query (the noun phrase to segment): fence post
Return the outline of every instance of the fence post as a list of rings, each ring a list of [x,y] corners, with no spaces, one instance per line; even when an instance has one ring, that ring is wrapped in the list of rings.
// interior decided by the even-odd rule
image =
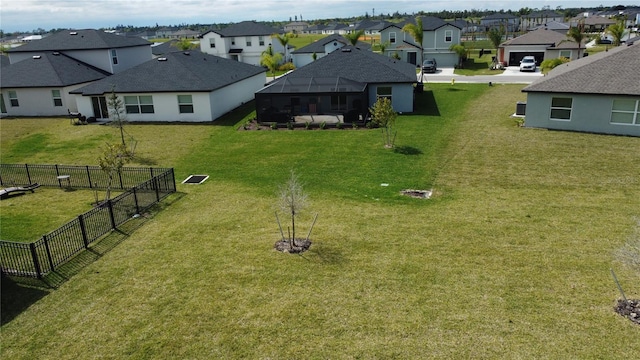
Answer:
[[[84,244],[86,249],[88,249],[89,245],[88,237],[87,237],[85,225],[83,216],[81,213],[78,217],[78,219]]]
[[[110,198],[109,200],[107,200],[108,209],[111,223],[112,229],[116,229],[116,224],[114,215],[113,210],[112,202]]]
[[[53,260],[51,254],[50,247],[49,249],[48,239],[46,235],[43,235],[42,237],[45,247],[47,255],[48,260],[52,271],[54,270],[54,265]]]
[[[29,185],[30,184],[32,183],[29,170],[28,165],[29,164],[25,164],[25,168],[28,180]]]
[[[86,165],[87,176],[90,190],[92,187],[91,175],[90,174],[89,167],[90,166]]]
[[[120,189],[124,189],[122,177],[122,170],[120,169],[119,168],[118,173],[120,185]]]
[[[153,167],[149,167],[150,173],[150,178],[152,179],[154,176],[153,171]]]
[[[133,187],[132,190],[133,193],[135,206],[136,210],[136,214],[139,214],[140,212],[139,205],[137,197],[137,193],[136,188],[138,187]]]
[[[154,177],[153,179],[153,183],[156,194],[156,198],[158,202],[160,201],[159,186],[157,177]]]
[[[29,245],[34,265],[36,273],[36,275],[38,279],[42,279],[42,274],[38,259],[37,254],[35,247],[35,243],[30,243]]]
[[[59,187],[62,188],[62,183],[60,177],[59,179],[60,174],[59,171],[57,163],[56,165],[55,163],[56,177],[58,177],[58,179]]]
[[[170,168],[170,173],[172,178],[173,186],[172,190],[175,191],[176,191],[176,186],[174,170],[173,168]]]

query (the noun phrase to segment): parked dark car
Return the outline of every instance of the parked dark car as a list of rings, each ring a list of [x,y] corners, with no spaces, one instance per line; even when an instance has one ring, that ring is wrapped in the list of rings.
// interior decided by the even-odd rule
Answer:
[[[422,67],[423,72],[435,73],[437,69],[437,64],[435,59],[432,58],[424,60]]]

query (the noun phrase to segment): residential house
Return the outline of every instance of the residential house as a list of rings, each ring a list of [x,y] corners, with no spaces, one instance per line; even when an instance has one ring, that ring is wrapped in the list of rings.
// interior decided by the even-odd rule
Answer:
[[[317,25],[312,25],[307,28],[304,32],[304,33],[309,34],[323,34],[327,26],[322,24],[315,24]]]
[[[581,15],[573,18],[570,21],[571,27],[582,26],[585,33],[594,33],[601,32],[605,31],[608,26],[615,24],[615,20],[606,17],[600,16],[591,16],[585,17]]]
[[[350,32],[349,26],[345,24],[339,23],[333,23],[328,25],[322,30],[322,34],[328,34],[326,35],[337,34],[343,35]]]
[[[309,25],[308,23],[301,21],[294,21],[296,22],[291,22],[285,25],[284,28],[285,33],[289,33],[300,34],[305,33]]]
[[[198,39],[200,35],[201,34],[197,31],[192,30],[188,29],[182,29],[169,34],[168,37],[170,39],[189,39],[191,40]]]
[[[109,73],[77,60],[59,52],[40,52],[39,54],[12,64],[3,64],[0,79],[0,102],[2,116],[58,116],[67,115],[71,112],[78,112],[75,96],[70,94],[73,90],[110,75]]]
[[[520,19],[516,16],[512,14],[506,13],[494,13],[481,18],[480,21],[480,26],[482,27],[482,31],[485,32],[494,29],[502,30],[509,33],[518,31],[520,24]]]
[[[57,52],[77,60],[113,74],[121,72],[146,61],[152,59],[151,43],[138,37],[126,37],[92,29],[84,30],[64,30],[46,37],[41,40],[32,41],[8,51],[9,58],[12,64],[16,63],[22,60],[44,55],[47,52]]]
[[[353,31],[358,31],[362,30],[365,35],[379,35],[381,30],[385,28],[389,24],[385,21],[371,20],[361,20],[354,24],[353,28],[352,26]]]
[[[419,57],[420,47],[412,36],[402,30],[403,26],[409,22],[414,22],[415,20],[407,21],[396,24],[390,24],[381,31],[380,43],[387,43],[388,45],[385,50],[385,55],[393,55],[397,54],[401,60],[414,65],[421,65],[420,63],[423,59],[430,58],[435,58],[439,67],[454,67],[458,62],[458,55],[449,48],[453,45],[461,43],[461,29],[457,26],[436,17],[428,16],[422,17],[423,31],[423,55]]]
[[[349,41],[344,36],[335,34],[318,40],[310,44],[295,50],[291,53],[293,65],[297,68],[299,68],[308,64],[314,61],[314,55],[316,60],[324,56],[349,44]],[[356,46],[361,49],[371,49],[371,45],[367,43],[359,41]]]
[[[551,30],[557,32],[561,34],[566,35],[570,28],[569,24],[554,21],[550,21],[546,23],[532,29],[531,30],[535,30],[542,29]]]
[[[564,22],[564,15],[555,11],[549,10],[545,10],[541,11],[536,11],[531,13],[527,15],[522,15],[521,22],[520,31],[529,31],[551,21],[560,22]]]
[[[615,47],[607,52],[601,52],[557,67],[541,78],[523,89],[527,96],[525,126],[529,127],[636,136],[640,136],[640,73],[637,69],[637,64],[640,57],[640,44]]]
[[[396,112],[414,112],[414,85],[417,81],[415,66],[389,57],[347,45],[276,80],[255,93],[257,119],[262,122],[279,121],[289,121],[296,116],[337,114],[344,116],[343,122],[355,122],[364,120],[369,108],[381,97],[389,97]]]
[[[500,44],[498,51],[498,60],[510,66],[518,66],[524,56],[535,56],[538,66],[543,60],[564,57],[573,60],[582,56],[583,44],[577,44],[572,40],[568,38],[566,34],[562,34],[552,30],[542,28],[537,30],[531,31],[520,36],[506,41]]]
[[[87,116],[92,116],[99,119],[108,117],[107,98],[113,92],[123,99],[127,120],[133,122],[199,122],[212,121],[248,101],[252,101],[254,92],[263,87],[266,79],[264,68],[259,67],[211,55],[197,52],[174,52],[146,62],[128,70],[90,84],[71,92],[78,95],[76,99],[79,111]]]
[[[150,40],[153,39],[158,38],[156,31],[152,30],[146,30],[135,34],[134,36],[136,36],[146,40]]]
[[[255,21],[246,21],[234,24],[222,29],[209,30],[200,36],[200,48],[202,52],[254,65],[259,65],[262,53],[271,45],[274,51],[284,53],[284,49],[278,41],[272,39],[272,34],[284,34],[284,30],[279,30]]]

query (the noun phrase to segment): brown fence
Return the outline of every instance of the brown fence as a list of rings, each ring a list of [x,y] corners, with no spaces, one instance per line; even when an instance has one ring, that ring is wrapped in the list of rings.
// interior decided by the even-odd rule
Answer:
[[[32,243],[24,243],[5,241],[0,241],[0,268],[3,273],[15,276],[33,277],[40,279],[88,247],[93,242],[176,191],[175,179],[173,169],[133,168],[123,168],[120,178],[122,186],[131,183],[131,178],[139,179],[142,173],[147,173],[147,179],[131,187],[127,191],[81,215]],[[36,182],[44,186],[62,186],[41,180],[50,180],[53,165],[22,165],[16,166],[1,164],[0,173],[3,183],[7,178],[15,180],[27,177],[29,183]],[[61,169],[67,170],[69,174],[75,174],[69,170],[80,169],[87,169],[85,187],[91,188],[91,170],[96,167],[61,167],[54,167],[55,172]],[[78,181],[72,186],[78,187],[82,177],[76,173]],[[27,182],[16,182],[11,185],[25,185]]]

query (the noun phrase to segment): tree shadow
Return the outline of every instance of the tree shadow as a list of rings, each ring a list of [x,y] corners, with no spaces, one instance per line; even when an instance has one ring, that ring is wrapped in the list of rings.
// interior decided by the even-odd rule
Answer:
[[[394,152],[399,154],[406,155],[418,155],[423,154],[422,150],[419,149],[411,146],[399,146],[394,148]]]
[[[414,114],[419,115],[437,116],[441,116],[439,109],[432,90],[425,89],[422,93],[416,93]]]
[[[9,323],[17,316],[39,300],[49,294],[50,291],[45,288],[43,283],[35,279],[21,278],[12,278],[3,274],[1,277],[1,283],[0,312],[2,315],[0,318],[0,325],[3,326]]]
[[[219,118],[213,121],[212,125],[217,126],[238,126],[245,121],[255,118],[255,102],[256,101],[252,100],[247,102],[225,114]]]

